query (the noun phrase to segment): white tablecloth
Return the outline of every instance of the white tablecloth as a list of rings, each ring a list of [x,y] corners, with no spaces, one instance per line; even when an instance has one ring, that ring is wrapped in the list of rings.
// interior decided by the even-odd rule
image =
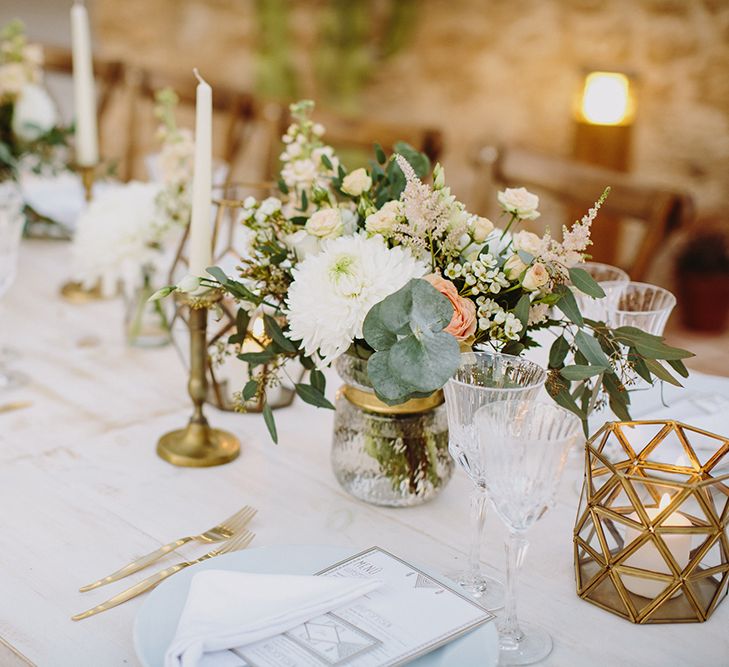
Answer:
[[[278,415],[280,445],[270,444],[260,416],[207,412],[213,425],[236,432],[243,444],[242,457],[227,466],[208,469],[173,468],[155,455],[157,437],[186,423],[190,410],[185,388],[186,378],[173,348],[147,351],[124,347],[121,302],[113,301],[74,307],[56,296],[68,269],[69,245],[50,242],[27,242],[22,249],[18,281],[0,305],[0,337],[23,353],[16,365],[33,379],[31,385],[0,400],[31,400],[32,407],[0,415],[0,503],[3,519],[0,535],[0,666],[31,663],[56,667],[100,667],[138,664],[132,645],[131,626],[141,598],[77,624],[69,616],[109,597],[112,586],[81,595],[77,587],[174,538],[203,530],[247,503],[260,509],[253,525],[257,544],[332,544],[360,549],[376,544],[400,555],[446,572],[464,557],[468,540],[467,499],[471,485],[460,471],[436,501],[413,509],[381,509],[357,502],[340,489],[328,465],[332,413],[298,403]],[[563,479],[557,506],[530,531],[532,544],[521,578],[520,611],[522,618],[545,626],[555,638],[555,649],[544,664],[556,666],[680,666],[725,667],[729,662],[729,603],[725,602],[706,624],[636,626],[576,598],[571,544],[577,497],[573,486],[582,473],[575,457]],[[503,528],[492,513],[487,520],[484,565],[488,573],[503,578]],[[665,397],[669,404],[696,392],[729,394],[729,379],[693,374],[684,393],[669,387]],[[635,398],[635,416],[644,416],[661,405],[655,392]]]

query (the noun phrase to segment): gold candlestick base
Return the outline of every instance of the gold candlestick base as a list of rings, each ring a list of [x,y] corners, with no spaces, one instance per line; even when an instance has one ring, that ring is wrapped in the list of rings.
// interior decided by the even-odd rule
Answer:
[[[81,304],[104,299],[105,298],[102,292],[99,283],[92,288],[86,288],[80,282],[70,281],[63,284],[60,290],[60,295],[68,302],[76,304]]]
[[[190,330],[190,378],[188,384],[188,391],[194,406],[193,414],[186,428],[168,433],[161,437],[157,446],[157,452],[160,457],[174,465],[186,467],[207,467],[225,464],[237,458],[240,452],[240,441],[230,433],[210,427],[203,413],[203,406],[207,393],[207,376],[208,354],[206,340],[207,318],[207,310],[223,297],[219,291],[211,291],[199,297],[184,295],[179,297],[190,310],[188,323]]]
[[[96,178],[96,174],[98,165],[86,165],[74,164],[72,168],[80,175],[84,191],[85,201],[88,202],[92,201],[93,197],[93,189]]]
[[[206,424],[191,423],[184,429],[168,433],[160,438],[157,447],[157,452],[160,457],[174,465],[186,467],[208,467],[225,464],[237,458],[240,452],[240,442],[234,435],[228,432],[211,428]]]

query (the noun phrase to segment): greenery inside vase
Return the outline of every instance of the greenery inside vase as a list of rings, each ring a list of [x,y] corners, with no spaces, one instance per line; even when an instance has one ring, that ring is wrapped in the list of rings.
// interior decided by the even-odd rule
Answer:
[[[435,497],[450,479],[453,469],[453,462],[448,452],[447,421],[440,391],[428,399],[412,403],[410,408],[399,406],[395,412],[375,397],[367,371],[367,360],[348,354],[336,360],[336,368],[345,383],[337,396],[333,443],[331,456],[333,468],[338,481],[348,493],[364,501],[383,506],[408,506],[420,504]]]

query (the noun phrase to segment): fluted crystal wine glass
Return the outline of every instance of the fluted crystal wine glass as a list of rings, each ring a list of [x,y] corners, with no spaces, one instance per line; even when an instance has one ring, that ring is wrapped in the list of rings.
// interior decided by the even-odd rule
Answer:
[[[485,474],[482,466],[474,418],[478,409],[495,401],[522,401],[535,400],[543,387],[546,377],[546,371],[535,363],[519,357],[491,352],[466,352],[461,355],[459,368],[444,388],[449,428],[449,450],[452,456],[468,474],[474,485],[471,501],[472,537],[466,569],[452,574],[451,578],[458,582],[468,593],[479,599],[480,604],[488,609],[497,609],[503,606],[504,590],[501,583],[482,574],[480,560],[482,535],[486,509]]]
[[[615,327],[626,326],[633,326],[653,335],[662,335],[669,317],[676,304],[676,297],[666,289],[646,283],[636,282],[630,282],[624,288],[618,299],[610,318],[610,324]]]
[[[536,401],[497,401],[480,408],[475,415],[479,451],[474,455],[484,472],[484,484],[494,509],[509,531],[506,548],[507,562],[507,586],[505,614],[498,626],[500,649],[499,665],[526,665],[542,660],[551,652],[552,640],[548,633],[540,628],[520,624],[517,617],[517,577],[528,547],[525,533],[552,505],[569,449],[581,436],[581,422],[575,415],[551,403]]]
[[[17,262],[20,242],[24,220],[22,212],[23,208],[23,201],[16,187],[10,181],[0,185],[0,301],[14,281],[17,270]],[[5,369],[4,362],[11,354],[0,352],[0,391],[13,388],[23,383],[22,376]],[[6,332],[7,327],[3,327]]]
[[[574,291],[575,298],[583,316],[593,320],[607,322],[611,313],[616,307],[619,299],[630,279],[627,273],[618,267],[598,262],[586,262],[576,267],[584,270],[598,283],[605,293],[605,298],[594,298],[578,290]]]

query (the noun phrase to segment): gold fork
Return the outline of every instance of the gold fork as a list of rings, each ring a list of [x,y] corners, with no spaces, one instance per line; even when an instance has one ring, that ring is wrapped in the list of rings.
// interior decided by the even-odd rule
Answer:
[[[111,574],[79,589],[82,593],[119,580],[144,568],[187,543],[194,541],[206,544],[224,541],[230,538],[247,525],[256,513],[256,509],[246,506],[233,515],[214,527],[198,535],[185,537],[169,543],[150,553],[128,564]]]
[[[184,561],[156,573],[98,605],[88,610],[73,616],[71,620],[78,621],[84,619],[117,606],[157,586],[160,582],[185,568],[223,554],[246,548],[254,538],[255,534],[246,529],[241,535],[232,538],[220,547],[192,561]]]

